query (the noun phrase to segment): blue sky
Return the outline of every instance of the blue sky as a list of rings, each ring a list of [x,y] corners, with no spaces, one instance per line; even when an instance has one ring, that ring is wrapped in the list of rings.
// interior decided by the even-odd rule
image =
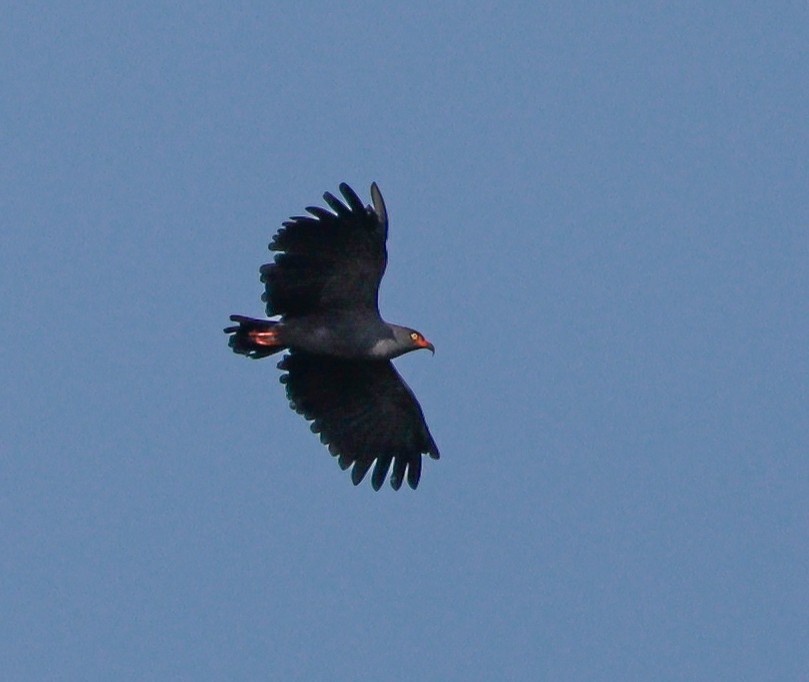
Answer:
[[[809,522],[807,516],[809,417],[809,190],[809,10],[805,2],[625,3],[131,3],[15,3],[1,10],[0,285],[4,300],[0,429],[0,667],[6,680],[492,680],[797,680],[809,675]],[[367,200],[370,181],[379,182],[391,216],[390,261],[380,297],[385,318],[424,331],[438,353],[403,356],[396,365],[417,393],[443,455],[427,462],[418,491],[354,488],[285,400],[273,359],[255,363],[229,353],[222,330],[230,313],[262,314],[258,270],[275,229],[345,180]]]

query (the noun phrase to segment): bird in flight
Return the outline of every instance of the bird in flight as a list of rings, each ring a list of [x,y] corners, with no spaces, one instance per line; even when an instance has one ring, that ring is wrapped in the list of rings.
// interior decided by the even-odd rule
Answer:
[[[237,324],[225,328],[233,352],[257,359],[288,350],[277,367],[285,372],[280,378],[292,408],[306,419],[343,470],[351,468],[351,481],[358,486],[373,465],[372,488],[379,490],[392,466],[390,485],[397,491],[405,479],[414,490],[420,481],[423,453],[437,460],[440,452],[429,431],[418,401],[390,360],[413,350],[434,348],[419,331],[383,321],[378,310],[378,289],[386,267],[388,220],[384,201],[376,182],[370,188],[372,204],[365,207],[353,189],[343,182],[340,187],[344,202],[327,191],[323,196],[330,209],[307,207],[308,216],[296,216],[283,223],[268,247],[276,253],[273,261],[260,267],[267,317],[281,317],[273,321],[232,314],[229,319]]]

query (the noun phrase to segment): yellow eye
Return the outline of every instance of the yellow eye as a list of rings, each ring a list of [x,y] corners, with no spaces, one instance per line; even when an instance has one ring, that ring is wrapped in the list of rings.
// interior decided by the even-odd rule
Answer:
[[[410,336],[413,341],[415,341],[419,340],[419,334],[415,332],[411,332]]]

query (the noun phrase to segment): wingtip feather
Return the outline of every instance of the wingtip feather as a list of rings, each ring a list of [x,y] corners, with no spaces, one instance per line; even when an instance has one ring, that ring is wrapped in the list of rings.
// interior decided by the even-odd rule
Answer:
[[[353,189],[346,183],[342,182],[338,187],[345,198],[351,210],[355,213],[362,214],[364,211],[364,207],[361,200]]]
[[[331,193],[327,191],[324,193],[323,197],[326,202],[334,212],[342,217],[348,217],[350,214],[350,209]]]
[[[370,191],[374,210],[381,224],[387,226],[388,220],[385,203],[380,190],[376,182],[372,182]]]
[[[407,473],[407,480],[410,487],[415,490],[418,486],[421,474],[421,456],[411,461],[408,466]]]

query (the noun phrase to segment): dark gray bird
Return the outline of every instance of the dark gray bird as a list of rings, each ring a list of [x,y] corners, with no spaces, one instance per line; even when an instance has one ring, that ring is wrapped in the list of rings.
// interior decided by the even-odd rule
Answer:
[[[417,349],[435,350],[419,331],[385,322],[378,311],[378,289],[386,267],[388,220],[384,201],[376,183],[371,184],[372,205],[364,206],[355,192],[344,182],[339,187],[346,204],[327,191],[323,196],[331,211],[318,207],[306,207],[309,216],[291,217],[275,235],[268,248],[277,253],[273,262],[260,267],[267,317],[280,316],[280,320],[261,320],[233,314],[230,319],[238,324],[225,328],[233,352],[258,359],[289,349],[278,365],[291,407],[312,422],[311,426],[344,470],[352,467],[352,482],[359,485],[373,464],[372,487],[379,490],[392,464],[391,485],[397,491],[405,478],[414,490],[419,483],[423,453],[437,460],[440,452],[429,431],[418,401],[391,363],[391,359]]]

